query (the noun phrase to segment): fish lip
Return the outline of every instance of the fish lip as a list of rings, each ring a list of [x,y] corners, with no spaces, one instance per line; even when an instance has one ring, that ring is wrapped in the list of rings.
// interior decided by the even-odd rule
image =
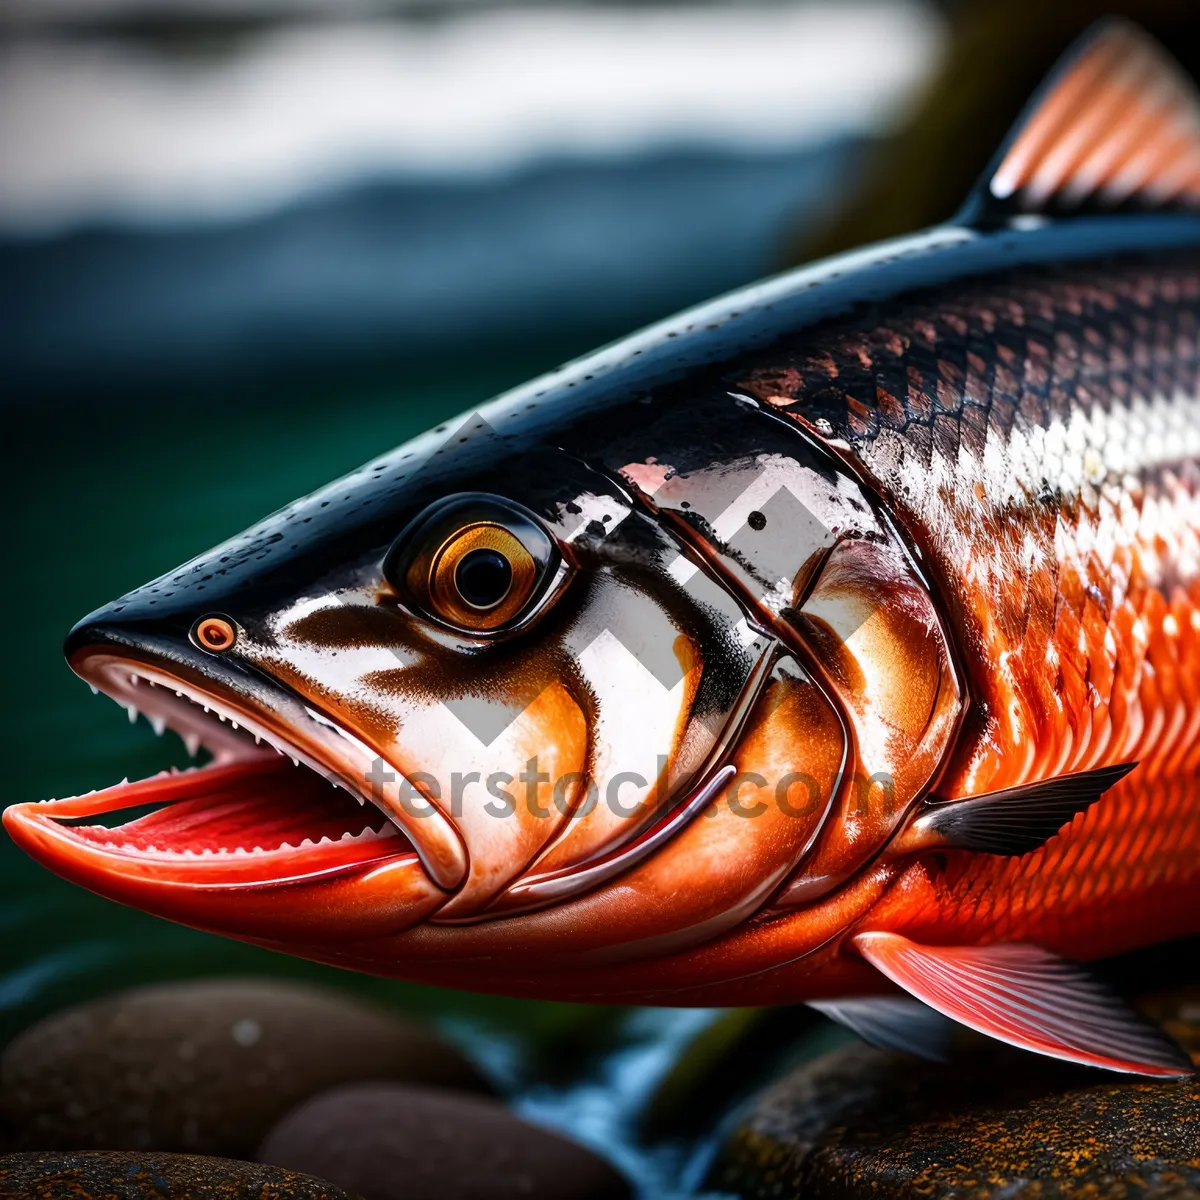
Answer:
[[[203,769],[218,769],[235,764],[274,763],[276,753],[289,757],[346,791],[361,805],[377,808],[407,839],[428,878],[442,890],[453,889],[466,877],[466,854],[456,831],[432,806],[417,818],[382,803],[363,784],[376,757],[369,747],[324,714],[280,691],[269,703],[182,662],[134,647],[101,642],[72,647],[68,665],[85,681],[123,706],[147,716],[157,731],[170,729],[186,740],[193,736],[215,759]],[[49,804],[84,803],[87,798],[12,806],[5,813],[6,824],[22,827],[32,820],[40,825],[54,821]],[[59,808],[60,818],[69,815]]]

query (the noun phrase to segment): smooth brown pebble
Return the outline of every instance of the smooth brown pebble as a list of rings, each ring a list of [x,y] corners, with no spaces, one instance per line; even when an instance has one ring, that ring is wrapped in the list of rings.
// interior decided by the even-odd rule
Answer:
[[[432,1030],[339,992],[294,983],[246,979],[199,981],[131,990],[54,1014],[16,1037],[0,1059],[0,1116],[7,1127],[6,1149],[63,1149],[164,1150],[251,1158],[262,1137],[283,1114],[310,1095],[339,1083],[368,1079],[392,1079],[478,1089],[486,1086],[474,1068]]]
[[[915,1195],[930,1200],[1200,1200],[1200,1079],[1151,1080],[1074,1067],[980,1038],[964,1046],[952,1065],[933,1064],[855,1044],[825,1055],[790,1074],[761,1095],[723,1145],[707,1181],[709,1188],[751,1200],[819,1197],[823,1200],[904,1200]],[[1200,1060],[1200,991],[1183,989],[1143,1004],[1194,1056]]]
[[[609,1165],[586,1148],[520,1120],[497,1101],[434,1089],[384,1084],[361,1084],[339,1087],[309,1100],[283,1119],[266,1138],[258,1154],[261,1161],[319,1175],[368,1200],[614,1200],[630,1194],[624,1182]]]
[[[283,1169],[222,1158],[149,1152],[145,1153],[92,1151],[76,1153],[19,1153],[0,1157],[0,1200],[355,1200],[343,1191],[323,1181]]]

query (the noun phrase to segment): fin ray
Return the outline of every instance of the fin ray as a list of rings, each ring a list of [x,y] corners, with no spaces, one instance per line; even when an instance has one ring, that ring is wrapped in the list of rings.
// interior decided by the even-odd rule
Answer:
[[[940,1062],[948,1061],[950,1037],[953,1025],[945,1016],[918,1000],[903,996],[868,996],[808,1002],[809,1007],[849,1029],[869,1044],[882,1049],[897,1050]]]
[[[1109,210],[1125,206],[1147,209],[1200,208],[1200,90],[1162,46],[1138,27],[1118,18],[1101,22],[1065,55],[1022,115],[959,218],[965,223],[985,224],[1024,213],[1071,213]]]
[[[1194,1074],[1191,1062],[1158,1028],[1143,1019],[1083,968],[1036,946],[1016,943],[960,947],[926,947],[895,933],[863,932],[853,938],[853,946],[885,976],[931,1008],[979,1032],[1024,1049],[1068,1061],[1130,1073],[1167,1077]]]
[[[934,798],[898,836],[893,846],[893,853],[910,853],[936,848],[950,848],[1005,855],[1022,855],[1038,848],[1055,835],[1079,813],[1087,809],[1137,766],[1133,763],[1125,763],[1057,777],[978,796],[950,801]]]

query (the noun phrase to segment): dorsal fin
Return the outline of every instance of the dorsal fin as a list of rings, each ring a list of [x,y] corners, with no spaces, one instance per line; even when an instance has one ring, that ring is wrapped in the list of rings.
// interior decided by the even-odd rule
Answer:
[[[1094,27],[1061,61],[1029,104],[959,216],[963,224],[993,224],[1021,214],[1072,214],[1128,208],[1135,210],[1200,209],[1200,89],[1156,41],[1131,23],[1113,19]]]

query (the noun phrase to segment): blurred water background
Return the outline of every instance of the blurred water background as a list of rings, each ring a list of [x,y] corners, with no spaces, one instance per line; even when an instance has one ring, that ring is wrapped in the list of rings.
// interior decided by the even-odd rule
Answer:
[[[917,0],[837,3],[506,4],[467,0],[9,0],[0,13],[0,365],[6,560],[3,594],[5,803],[73,794],[182,761],[181,746],[165,744],[71,677],[58,648],[72,621],[358,463],[553,364],[690,303],[780,269],[797,234],[835,218],[868,146],[902,122],[943,53],[942,16]],[[524,1110],[614,1154],[657,1196],[684,1168],[677,1155],[652,1160],[631,1150],[630,1120],[681,1047],[713,1014],[635,1014],[471,996],[341,974],[182,929],[101,900],[51,877],[4,842],[0,846],[0,1042],[47,1011],[133,983],[235,972],[320,978],[432,1016],[478,1054]]]

